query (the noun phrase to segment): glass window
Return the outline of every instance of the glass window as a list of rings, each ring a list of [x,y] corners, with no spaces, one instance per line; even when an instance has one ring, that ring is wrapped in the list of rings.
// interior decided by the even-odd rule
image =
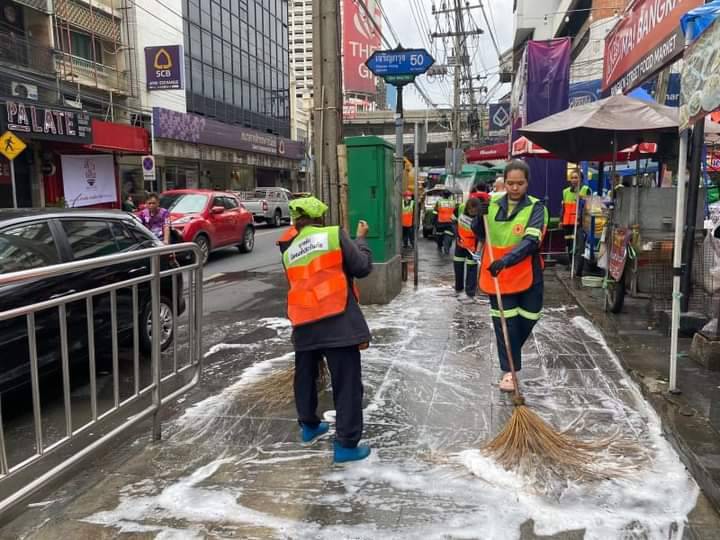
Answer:
[[[131,232],[127,229],[123,223],[117,222],[110,222],[111,229],[119,251],[130,251],[137,247],[138,242]]]
[[[65,230],[73,255],[76,260],[81,260],[113,254],[119,251],[111,231],[107,222],[103,221],[87,220],[61,220],[62,225]]]
[[[58,252],[49,227],[46,222],[42,222],[14,227],[0,232],[0,274],[36,268],[61,263]]]
[[[169,194],[161,196],[160,202],[160,206],[169,210],[173,213],[183,214],[194,213],[198,213],[203,211],[206,205],[209,196],[202,194]]]
[[[236,199],[235,199],[231,197],[223,197],[223,201],[225,208],[230,210],[237,209],[239,205]]]

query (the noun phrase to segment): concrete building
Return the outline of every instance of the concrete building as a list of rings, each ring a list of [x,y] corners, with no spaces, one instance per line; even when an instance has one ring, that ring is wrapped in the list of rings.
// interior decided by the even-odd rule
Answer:
[[[601,79],[603,66],[604,42],[605,37],[615,24],[628,2],[627,0],[516,0],[513,13],[514,33],[512,63],[515,73],[527,40],[542,40],[570,36],[573,43],[572,47],[571,82],[578,82]]]
[[[11,162],[0,156],[0,207],[83,206],[92,205],[119,206],[120,184],[116,170],[120,155],[141,155],[150,151],[149,135],[145,129],[128,125],[132,118],[130,101],[136,90],[133,52],[128,45],[127,0],[96,0],[90,3],[73,0],[27,0],[21,1],[0,0],[0,132],[11,131],[28,146]]]

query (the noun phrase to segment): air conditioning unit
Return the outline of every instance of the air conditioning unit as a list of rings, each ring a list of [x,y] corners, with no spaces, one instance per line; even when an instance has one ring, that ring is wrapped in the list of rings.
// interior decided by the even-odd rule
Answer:
[[[11,83],[11,90],[12,96],[24,99],[38,101],[38,87],[35,85],[13,81]]]

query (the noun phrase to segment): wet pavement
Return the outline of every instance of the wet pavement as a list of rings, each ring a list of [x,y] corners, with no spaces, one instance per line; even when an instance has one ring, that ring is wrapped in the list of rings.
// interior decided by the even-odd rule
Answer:
[[[104,455],[55,492],[43,494],[23,515],[0,531],[0,538],[54,539],[59,538],[523,538],[717,538],[720,521],[662,434],[661,423],[598,330],[572,304],[563,286],[548,277],[546,294],[548,307],[524,353],[523,386],[529,405],[554,426],[593,439],[616,433],[647,451],[642,461],[603,456],[597,466],[625,468],[625,474],[613,480],[585,483],[572,481],[547,483],[500,469],[477,450],[506,422],[513,406],[495,387],[500,375],[496,360],[494,336],[486,302],[469,303],[455,297],[451,284],[451,258],[441,260],[429,243],[423,243],[421,289],[406,288],[391,305],[364,308],[375,339],[363,356],[365,392],[365,439],[375,450],[369,461],[339,466],[332,464],[331,435],[307,446],[300,443],[292,405],[273,411],[245,397],[252,384],[291,363],[290,329],[282,314],[283,277],[279,272],[252,275],[253,291],[242,290],[249,273],[224,275],[208,281],[209,294],[227,295],[231,284],[237,289],[236,308],[211,311],[206,325],[207,369],[202,385],[177,404],[164,426],[165,441],[152,445],[144,433]],[[321,395],[321,410],[333,409],[328,391]]]

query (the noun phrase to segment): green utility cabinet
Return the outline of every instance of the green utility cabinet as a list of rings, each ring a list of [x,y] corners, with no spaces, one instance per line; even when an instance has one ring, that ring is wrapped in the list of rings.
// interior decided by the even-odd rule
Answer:
[[[395,186],[394,169],[394,147],[383,139],[375,136],[346,137],[349,198],[349,210],[350,232],[354,235],[359,220],[365,220],[369,226],[368,243],[373,255],[373,261],[380,263],[388,261],[399,254],[399,225],[400,221],[399,210],[400,206],[399,188]]]

